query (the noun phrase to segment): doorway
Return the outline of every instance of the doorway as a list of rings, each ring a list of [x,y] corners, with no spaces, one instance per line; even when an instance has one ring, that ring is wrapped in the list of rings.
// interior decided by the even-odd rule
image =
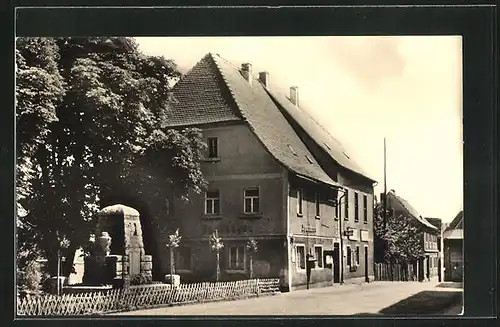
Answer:
[[[368,268],[369,270],[368,263],[368,246],[364,246],[364,264],[365,270],[364,268],[365,274],[365,282],[369,282],[369,273]]]
[[[333,260],[333,269],[334,279],[334,283],[340,283],[340,250],[339,243],[334,243]]]
[[[426,271],[426,275],[425,275],[427,280],[431,279],[430,278],[430,262],[431,258],[428,254],[426,257],[426,265],[425,263]]]

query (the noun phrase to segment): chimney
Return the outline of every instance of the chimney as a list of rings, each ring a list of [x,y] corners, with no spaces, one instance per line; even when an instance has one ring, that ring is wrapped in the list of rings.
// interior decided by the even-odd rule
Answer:
[[[299,105],[299,97],[298,88],[297,86],[293,86],[291,87],[290,88],[290,99],[292,103],[298,107]]]
[[[241,66],[241,72],[243,76],[251,86],[252,82],[252,65],[249,63],[243,63]]]
[[[268,88],[269,84],[269,73],[267,72],[259,72],[259,80],[264,86],[264,87]]]

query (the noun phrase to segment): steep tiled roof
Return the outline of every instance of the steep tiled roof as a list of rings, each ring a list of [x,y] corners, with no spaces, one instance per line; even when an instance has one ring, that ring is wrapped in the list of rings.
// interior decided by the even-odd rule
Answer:
[[[425,219],[439,230],[442,228],[442,219],[438,218],[429,217],[425,217]]]
[[[452,221],[446,229],[446,230],[459,229],[463,229],[463,211],[462,209]]]
[[[419,222],[425,226],[432,229],[437,230],[437,227],[436,227],[430,223],[424,218],[422,217],[416,209],[412,207],[408,201],[401,197],[397,195],[391,191],[386,195],[391,196],[399,202],[405,210]]]
[[[463,239],[463,210],[461,210],[445,230],[442,236],[446,239]]]
[[[273,102],[257,79],[253,79],[251,84],[241,75],[239,69],[218,55],[209,54],[179,81],[174,90],[174,96],[178,101],[169,113],[171,120],[167,121],[167,126],[193,125],[221,121],[241,120],[245,121],[263,145],[277,161],[295,173],[330,185],[339,185],[324,172],[308,149]]]
[[[174,126],[197,125],[199,124],[241,120],[241,116],[237,112],[234,107],[234,101],[228,91],[211,55],[206,55],[185,75],[177,83],[173,89],[173,97],[171,107],[166,113],[165,126]]]
[[[376,181],[366,173],[353,159],[346,151],[340,142],[336,139],[320,124],[314,119],[304,110],[295,105],[283,94],[268,89],[267,91],[275,101],[281,105],[281,106],[302,129],[336,162],[341,166],[373,181]]]
[[[443,238],[446,239],[462,239],[464,238],[463,233],[463,229],[452,229],[450,230],[445,230],[443,233]]]

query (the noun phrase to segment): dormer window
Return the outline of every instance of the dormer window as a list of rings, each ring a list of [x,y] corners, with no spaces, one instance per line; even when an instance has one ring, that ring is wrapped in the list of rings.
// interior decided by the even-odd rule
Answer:
[[[305,155],[305,156],[310,163],[311,164],[315,163],[314,162],[308,155]]]
[[[287,146],[292,153],[293,155],[297,156],[297,154],[293,148],[289,143]]]

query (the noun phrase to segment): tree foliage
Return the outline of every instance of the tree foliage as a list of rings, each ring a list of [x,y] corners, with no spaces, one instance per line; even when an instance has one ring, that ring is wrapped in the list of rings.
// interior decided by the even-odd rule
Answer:
[[[18,246],[22,253],[29,252],[32,256],[43,255],[53,264],[59,245],[56,234],[65,235],[71,242],[67,255],[86,242],[94,224],[93,218],[98,210],[102,196],[125,184],[133,190],[139,191],[146,185],[153,184],[159,190],[170,184],[182,197],[191,189],[199,193],[205,184],[200,168],[200,161],[204,147],[200,131],[196,129],[168,130],[162,128],[169,105],[172,79],[178,78],[180,74],[174,62],[163,57],[148,56],[141,53],[133,38],[121,38],[91,37],[87,38],[19,38],[16,42],[16,97],[17,163],[16,191],[18,208],[25,214],[18,216]]]
[[[382,204],[377,204],[375,208],[374,222],[375,246],[377,256],[387,262],[398,263],[410,263],[424,255],[424,251],[422,241],[422,231],[414,225],[412,218],[401,214],[396,216],[391,209],[386,211],[387,221],[384,228],[384,210]]]

